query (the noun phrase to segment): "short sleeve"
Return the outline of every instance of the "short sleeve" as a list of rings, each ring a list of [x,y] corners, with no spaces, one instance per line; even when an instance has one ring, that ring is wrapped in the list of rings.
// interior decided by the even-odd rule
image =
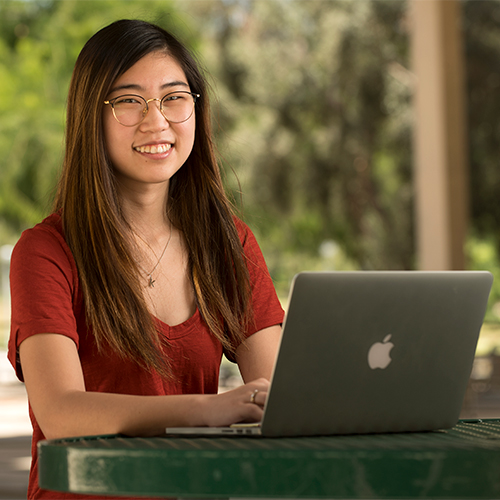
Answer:
[[[19,345],[28,337],[41,333],[55,333],[67,336],[74,340],[78,348],[78,338],[75,311],[78,295],[78,283],[76,265],[69,249],[62,235],[55,226],[44,222],[24,232],[15,247],[12,255],[10,269],[11,305],[11,330],[8,349],[8,357],[15,369],[19,379],[23,380],[22,372],[18,356]]]
[[[284,311],[276,293],[274,285],[266,264],[262,253],[254,235],[248,226],[239,219],[235,219],[236,224],[247,262],[250,277],[250,281],[252,292],[252,303],[254,319],[245,333],[247,337],[265,328],[283,323],[284,317]],[[234,362],[234,356],[225,351],[226,357]]]

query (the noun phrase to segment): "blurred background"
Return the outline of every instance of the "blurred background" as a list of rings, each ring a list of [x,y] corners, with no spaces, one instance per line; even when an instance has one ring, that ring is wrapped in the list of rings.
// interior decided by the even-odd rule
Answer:
[[[142,18],[174,32],[194,50],[207,72],[212,89],[214,128],[227,188],[242,215],[256,234],[284,305],[293,274],[302,270],[487,269],[496,276],[463,414],[469,416],[497,416],[500,372],[497,356],[500,352],[500,167],[500,2],[496,0],[106,0],[0,0],[0,390],[0,435],[17,436],[22,418],[8,404],[21,398],[5,356],[9,327],[8,265],[11,251],[21,232],[49,214],[63,154],[65,101],[74,61],[86,40],[100,28],[119,18]],[[238,376],[226,365],[222,371],[228,384],[234,383]]]

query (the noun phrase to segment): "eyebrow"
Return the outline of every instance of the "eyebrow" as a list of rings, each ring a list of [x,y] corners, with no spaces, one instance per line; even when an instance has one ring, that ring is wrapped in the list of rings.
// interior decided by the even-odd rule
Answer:
[[[112,93],[121,90],[131,90],[142,91],[146,90],[140,85],[136,84],[124,84],[112,88],[109,93]],[[184,87],[189,88],[189,86],[186,82],[182,81],[174,81],[163,84],[160,88],[163,90],[179,86],[183,86]]]

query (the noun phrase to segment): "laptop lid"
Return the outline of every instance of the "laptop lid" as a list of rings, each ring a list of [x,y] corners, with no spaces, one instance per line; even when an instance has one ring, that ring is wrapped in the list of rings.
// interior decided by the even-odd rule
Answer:
[[[302,272],[294,278],[280,347],[262,423],[261,432],[263,436],[296,436],[433,430],[452,427],[458,420],[472,366],[477,342],[493,278],[489,272],[453,271],[445,272],[389,271],[385,272]]]

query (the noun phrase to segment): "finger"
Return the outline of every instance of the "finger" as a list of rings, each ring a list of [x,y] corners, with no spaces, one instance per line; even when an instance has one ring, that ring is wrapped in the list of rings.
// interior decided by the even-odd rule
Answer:
[[[238,421],[240,423],[261,422],[263,414],[263,410],[261,406],[254,404],[245,405],[245,410]]]
[[[263,390],[255,389],[255,390],[251,392],[248,401],[249,403],[262,407],[264,406],[267,398],[267,390]]]

